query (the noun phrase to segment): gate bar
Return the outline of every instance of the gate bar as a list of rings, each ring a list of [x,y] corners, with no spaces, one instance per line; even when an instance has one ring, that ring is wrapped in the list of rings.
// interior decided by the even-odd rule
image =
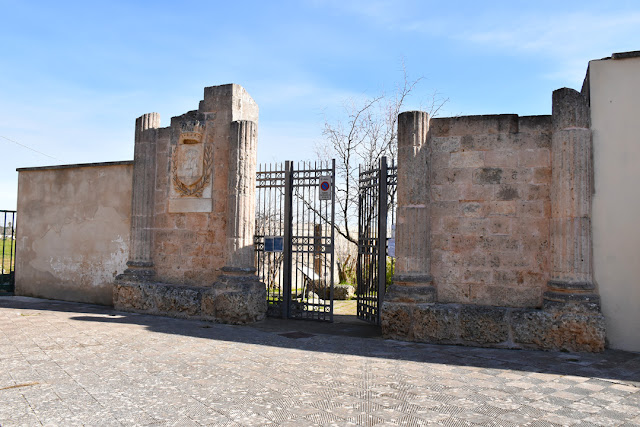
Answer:
[[[331,281],[330,288],[330,298],[331,304],[330,321],[333,322],[334,310],[334,273],[335,251],[335,190],[336,182],[335,163],[335,159],[332,159],[332,165],[331,188],[332,189],[331,200],[332,207],[331,208],[332,213],[330,226],[331,228],[331,251],[330,274]]]
[[[284,234],[283,261],[283,298],[282,317],[286,319],[289,318],[291,299],[292,269],[292,225],[293,221],[292,214],[293,184],[293,161],[285,161],[285,189]]]
[[[379,165],[378,186],[379,184],[378,197],[378,243],[378,272],[377,276],[378,280],[377,303],[377,324],[379,325],[381,320],[380,316],[383,297],[386,291],[386,281],[387,229],[387,177],[388,173],[387,168],[387,159],[384,155],[380,160]]]

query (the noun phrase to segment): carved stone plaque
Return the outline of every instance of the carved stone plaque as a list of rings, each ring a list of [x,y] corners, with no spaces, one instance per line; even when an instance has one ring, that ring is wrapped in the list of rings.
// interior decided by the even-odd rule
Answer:
[[[182,123],[179,141],[172,154],[172,161],[171,178],[172,186],[169,207],[169,212],[206,212],[211,210],[211,183],[213,159],[213,150],[211,145],[203,143],[204,128],[199,121]]]

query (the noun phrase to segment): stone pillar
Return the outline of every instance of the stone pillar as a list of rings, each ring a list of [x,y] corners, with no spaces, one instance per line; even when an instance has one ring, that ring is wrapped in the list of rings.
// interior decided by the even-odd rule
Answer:
[[[595,291],[592,274],[591,202],[593,189],[592,148],[591,131],[589,127],[589,109],[586,99],[578,92],[572,89],[565,88],[554,91],[552,109],[553,130],[552,141],[551,234],[551,276],[544,297],[545,308],[553,308],[566,309],[568,304],[572,306],[576,304],[599,312],[599,298]]]
[[[230,125],[229,165],[226,246],[227,258],[223,271],[231,273],[240,273],[251,274],[255,273],[255,255],[254,248],[255,212],[256,163],[257,147],[257,126],[255,122],[249,121],[234,121]]]
[[[222,269],[223,273],[213,285],[213,293],[203,296],[202,305],[202,313],[227,323],[235,323],[239,324],[257,321],[264,318],[267,310],[266,285],[257,279],[255,265],[254,239],[255,221],[255,200],[257,148],[257,124],[252,121],[231,121],[230,130],[226,247],[226,264]]]
[[[429,115],[425,112],[414,111],[401,113],[398,118],[398,167],[396,245],[396,265],[393,283],[384,301],[409,302],[435,302],[435,289],[432,284],[431,269],[430,226],[430,148],[427,141],[429,126]]]
[[[153,276],[152,242],[153,236],[154,200],[156,163],[156,142],[157,130],[160,126],[160,115],[156,113],[148,113],[136,119],[133,176],[131,228],[129,260],[124,275],[128,279],[144,280]]]

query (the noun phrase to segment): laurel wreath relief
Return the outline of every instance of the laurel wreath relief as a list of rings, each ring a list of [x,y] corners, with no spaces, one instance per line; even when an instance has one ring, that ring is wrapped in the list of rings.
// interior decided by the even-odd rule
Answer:
[[[212,146],[210,145],[205,146],[203,162],[203,174],[197,181],[191,184],[186,184],[179,179],[177,172],[177,161],[174,159],[172,171],[174,186],[177,192],[184,196],[189,196],[202,197],[203,190],[209,185],[211,174],[213,157],[212,154]]]

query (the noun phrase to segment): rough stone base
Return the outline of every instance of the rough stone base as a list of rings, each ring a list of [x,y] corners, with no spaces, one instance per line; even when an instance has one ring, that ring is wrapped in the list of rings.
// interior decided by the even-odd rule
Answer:
[[[143,282],[121,279],[116,282],[113,292],[113,300],[114,308],[118,310],[175,317],[207,320],[219,323],[238,324],[245,324],[263,320],[267,310],[265,285],[253,276],[223,276],[211,287],[196,287],[150,282]]]
[[[599,312],[569,308],[563,311],[551,309],[527,309],[457,304],[383,302],[381,317],[383,337],[407,341],[503,348],[602,352],[605,346],[605,329],[604,316]]]

